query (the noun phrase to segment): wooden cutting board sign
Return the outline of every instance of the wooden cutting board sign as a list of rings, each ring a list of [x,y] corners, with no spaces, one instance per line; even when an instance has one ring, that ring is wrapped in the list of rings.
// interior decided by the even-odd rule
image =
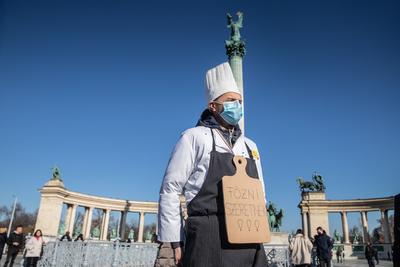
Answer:
[[[247,160],[243,157],[239,156],[235,156],[232,161],[236,167],[236,174],[232,176],[223,176],[222,181],[223,196],[228,242],[232,244],[261,243],[270,242],[270,233],[267,215],[266,204],[261,182],[260,180],[249,177],[246,172]]]

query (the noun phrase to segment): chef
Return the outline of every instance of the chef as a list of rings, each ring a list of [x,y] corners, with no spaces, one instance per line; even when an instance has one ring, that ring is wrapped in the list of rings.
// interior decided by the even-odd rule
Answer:
[[[173,151],[165,173],[160,192],[158,220],[158,241],[163,242],[171,242],[174,252],[176,264],[193,267],[228,267],[267,266],[266,256],[262,244],[230,244],[227,239],[225,222],[221,180],[223,176],[231,176],[235,174],[236,169],[232,159],[236,154],[245,157],[247,161],[246,173],[251,177],[258,179],[263,183],[261,164],[257,147],[254,142],[243,136],[238,124],[243,115],[242,96],[235,81],[229,63],[224,63],[206,72],[206,95],[207,107],[202,113],[196,126],[183,132]],[[180,208],[180,197],[181,193],[186,197],[188,217],[183,230]]]

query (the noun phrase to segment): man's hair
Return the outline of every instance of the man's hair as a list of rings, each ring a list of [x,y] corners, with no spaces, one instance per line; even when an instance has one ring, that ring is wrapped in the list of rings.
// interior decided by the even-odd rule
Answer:
[[[296,234],[303,234],[303,233],[302,229],[297,229]]]
[[[320,225],[318,228],[317,226],[317,231],[320,230],[324,231],[323,230],[323,229]]]
[[[23,227],[23,225],[18,225],[14,228],[16,229],[21,227],[22,229]]]

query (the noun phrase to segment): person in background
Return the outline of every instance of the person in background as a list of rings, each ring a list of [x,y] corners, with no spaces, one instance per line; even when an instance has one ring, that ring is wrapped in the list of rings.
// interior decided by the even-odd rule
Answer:
[[[9,266],[13,266],[16,257],[19,251],[24,247],[24,243],[25,239],[23,235],[23,229],[22,225],[18,225],[13,233],[10,234],[7,241],[8,248],[6,260],[4,266],[5,267]]]
[[[313,245],[309,239],[303,235],[303,231],[300,229],[298,229],[295,236],[291,241],[289,246],[291,253],[292,262],[294,266],[308,267],[311,263],[311,254],[313,246]]]
[[[68,231],[66,231],[64,235],[61,237],[60,241],[63,241],[65,239],[68,241],[72,241],[72,240],[70,236],[70,232]]]
[[[83,234],[79,234],[74,241],[84,241]]]
[[[1,227],[0,230],[0,262],[3,254],[3,252],[4,248],[7,241],[7,228],[3,227]]]
[[[336,252],[337,263],[343,263],[342,255],[343,251],[341,246],[338,246]]]
[[[375,267],[375,263],[374,258],[375,258],[377,253],[375,249],[371,244],[372,243],[368,242],[365,248],[365,257],[367,260],[369,267]]]
[[[327,235],[323,228],[318,226],[317,231],[318,234],[315,237],[315,243],[317,250],[317,256],[319,260],[319,266],[322,267],[331,267],[332,252],[333,244],[333,239]]]
[[[36,267],[39,260],[41,256],[42,255],[44,242],[42,236],[42,232],[39,228],[38,230],[36,230],[34,234],[27,242],[25,247],[26,249],[26,253],[25,258],[26,256],[27,267]]]
[[[378,251],[379,250],[375,249],[375,256],[376,264],[379,265],[379,260]]]

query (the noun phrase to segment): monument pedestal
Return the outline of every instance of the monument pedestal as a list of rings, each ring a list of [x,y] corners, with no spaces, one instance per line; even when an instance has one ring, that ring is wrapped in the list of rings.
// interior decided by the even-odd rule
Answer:
[[[288,233],[280,232],[271,232],[271,241],[268,243],[266,244],[271,245],[289,245],[289,235]]]
[[[313,238],[317,234],[316,229],[318,227],[322,227],[327,233],[329,236],[329,223],[328,210],[324,207],[323,203],[327,200],[324,192],[320,191],[321,192],[302,192],[302,199],[299,206],[303,215],[302,218],[303,231],[308,237]]]
[[[64,183],[59,179],[50,179],[40,191],[42,195],[38,212],[37,219],[35,226],[35,229],[41,229],[44,236],[57,236],[59,228],[59,222],[60,222],[63,205],[63,198],[62,194],[64,191]]]

